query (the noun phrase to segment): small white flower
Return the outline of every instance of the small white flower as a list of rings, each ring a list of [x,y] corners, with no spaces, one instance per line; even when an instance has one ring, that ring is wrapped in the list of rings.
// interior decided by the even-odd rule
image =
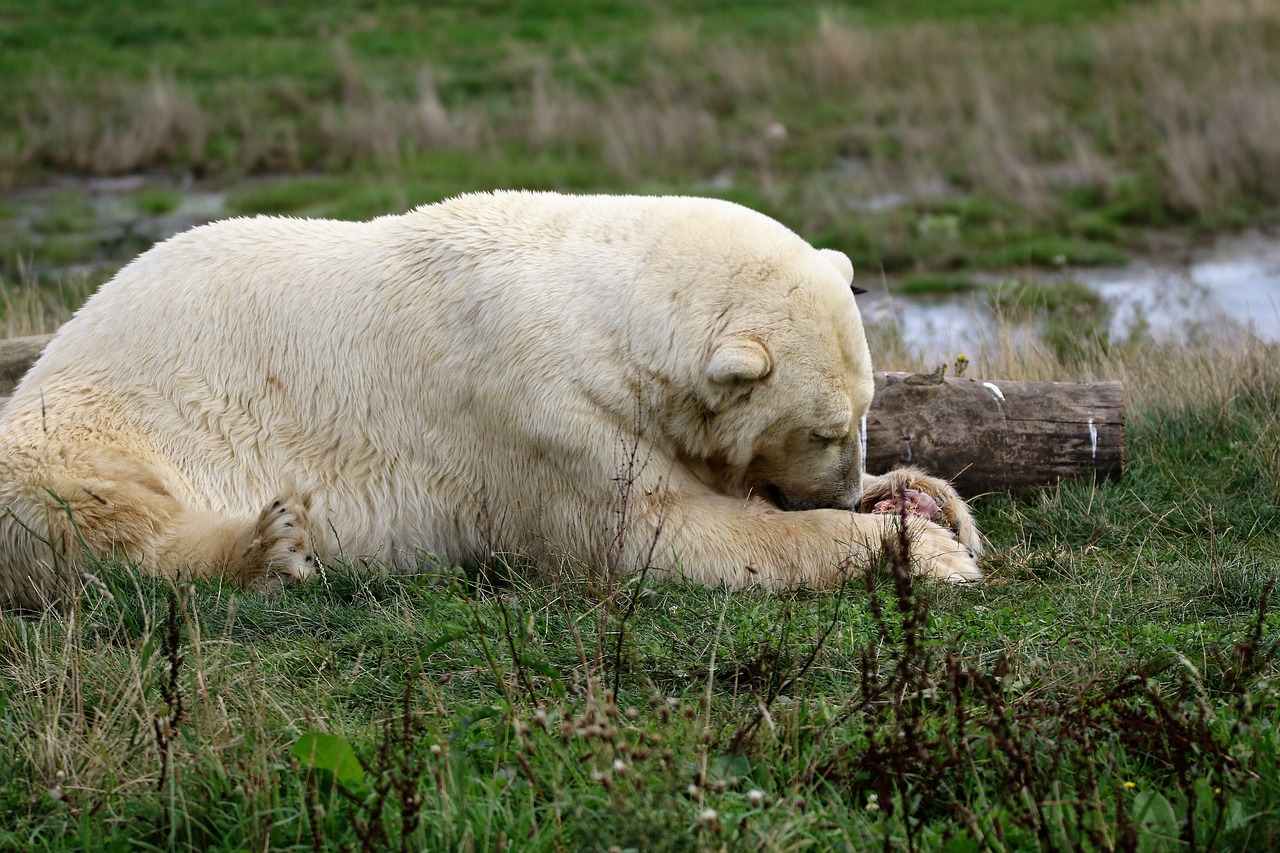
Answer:
[[[753,807],[760,807],[766,798],[764,792],[758,789],[751,789],[746,795],[749,804]]]
[[[55,773],[55,782],[54,786],[48,789],[48,793],[49,797],[55,800],[64,800],[65,794],[63,787],[63,783],[65,779],[65,772],[60,770]]]
[[[865,810],[869,812],[878,812],[880,808],[878,802],[878,797],[876,793],[873,792],[868,794]]]

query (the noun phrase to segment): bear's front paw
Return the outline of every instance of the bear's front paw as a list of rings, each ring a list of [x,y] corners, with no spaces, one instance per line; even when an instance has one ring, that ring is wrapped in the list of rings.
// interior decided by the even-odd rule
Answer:
[[[258,518],[253,538],[243,555],[244,565],[241,575],[241,583],[247,588],[259,590],[274,589],[308,579],[320,567],[307,529],[308,519],[305,506],[299,500],[283,498],[276,500],[263,509]]]
[[[907,522],[906,539],[907,561],[914,574],[955,582],[978,581],[984,577],[974,557],[965,545],[958,541],[950,530],[921,518],[908,517]],[[901,545],[900,519],[894,516],[885,516],[885,525],[883,539],[884,548],[891,560],[899,556]]]
[[[961,541],[952,536],[951,531],[936,524],[926,524],[922,529],[913,531],[911,537],[911,563],[918,573],[931,577],[954,582],[982,580],[983,575],[971,550]]]
[[[946,480],[928,475],[915,467],[903,467],[879,476],[864,476],[862,497],[859,506],[859,512],[873,512],[880,503],[879,512],[894,511],[885,501],[902,502],[901,493],[906,492],[907,515],[912,515],[915,508],[926,501],[936,504],[937,512],[927,517],[951,529],[956,539],[974,556],[980,556],[983,550],[982,542],[965,501]]]

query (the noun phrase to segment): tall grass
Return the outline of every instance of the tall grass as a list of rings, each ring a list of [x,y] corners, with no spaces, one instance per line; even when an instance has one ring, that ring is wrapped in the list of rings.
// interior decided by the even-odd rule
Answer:
[[[989,582],[968,587],[915,582],[892,563],[832,594],[731,592],[594,573],[548,574],[499,564],[478,575],[392,576],[375,565],[334,565],[317,582],[271,595],[137,577],[128,566],[101,564],[83,595],[46,614],[0,613],[0,849],[607,849],[832,848],[910,850],[1116,849],[1267,849],[1280,841],[1280,700],[1269,592],[1280,563],[1280,452],[1274,414],[1280,404],[1280,347],[1242,338],[1206,338],[1195,347],[1097,342],[1066,352],[1009,319],[968,369],[981,376],[1021,379],[1124,378],[1129,398],[1127,480],[1059,485],[1023,501],[991,494],[974,507],[990,541]],[[914,366],[876,345],[881,368]]]
[[[728,170],[780,208],[803,208],[810,228],[851,202],[911,186],[924,198],[950,188],[1007,199],[1035,213],[1056,207],[1059,193],[1090,188],[1093,203],[1119,221],[1223,217],[1240,207],[1272,206],[1280,196],[1280,11],[1264,0],[1201,0],[1140,5],[1089,25],[1002,28],[992,37],[985,24],[861,26],[832,8],[809,33],[792,31],[776,44],[669,21],[643,36],[638,58],[616,41],[574,45],[562,57],[532,45],[505,50],[476,80],[461,66],[366,60],[339,38],[327,62],[331,86],[286,75],[195,85],[158,72],[140,83],[105,71],[89,82],[52,76],[30,81],[6,108],[12,120],[0,137],[0,172],[9,183],[41,167],[104,174],[170,167],[231,174],[400,163],[428,151],[452,148],[501,159],[513,151],[601,163],[600,183],[706,179]]]
[[[555,574],[497,564],[474,576],[393,576],[377,565],[335,565],[317,582],[270,596],[138,577],[127,565],[101,565],[82,596],[49,613],[0,613],[0,849],[547,849],[1224,850],[1280,847],[1280,719],[1271,589],[1280,560],[1280,346],[1206,333],[1189,346],[1080,334],[1064,313],[1003,302],[997,326],[965,375],[1010,380],[1124,380],[1127,400],[1128,475],[1123,483],[1064,483],[1024,500],[989,494],[974,506],[989,541],[988,583],[959,587],[914,582],[892,563],[832,594],[728,592],[590,572]],[[314,65],[209,81],[167,71],[42,76],[0,106],[0,185],[59,169],[98,175],[166,168],[209,175],[367,168],[405,175],[430,168],[433,192],[490,180],[538,183],[534,163],[560,163],[543,181],[586,187],[726,192],[884,267],[967,262],[960,243],[999,247],[1016,262],[1045,249],[1023,242],[1030,221],[1090,240],[1130,225],[1226,219],[1280,199],[1280,10],[1259,0],[1148,3],[1088,24],[1000,27],[997,39],[974,24],[865,26],[836,3],[814,24],[769,40],[671,18],[635,38],[577,45],[506,45],[489,68],[447,53],[396,65],[341,31]],[[91,282],[71,276],[57,289],[21,271],[0,287],[0,336],[51,332],[87,294]],[[929,370],[889,328],[871,329],[878,369]],[[255,204],[293,211],[331,185],[265,188]],[[869,224],[890,192],[914,199],[899,223]],[[405,190],[365,205],[412,204]]]
[[[88,276],[71,274],[61,277],[56,284],[44,281],[22,269],[17,285],[12,285],[0,278],[0,338],[12,338],[51,333],[70,318],[72,314],[88,297],[94,289],[94,282]]]

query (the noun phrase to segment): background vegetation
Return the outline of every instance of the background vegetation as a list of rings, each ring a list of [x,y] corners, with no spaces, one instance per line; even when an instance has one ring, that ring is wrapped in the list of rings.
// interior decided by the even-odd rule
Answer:
[[[1280,388],[1277,348],[1217,343],[1210,354],[1169,347],[1095,357],[1094,368],[1124,376],[1131,391],[1130,466],[1124,483],[1066,483],[1025,501],[993,494],[975,503],[991,546],[988,582],[964,586],[916,582],[892,565],[832,593],[763,594],[494,565],[478,575],[394,576],[374,565],[332,565],[322,581],[272,595],[246,594],[211,581],[171,586],[104,564],[86,595],[57,612],[0,616],[0,848],[45,849],[703,849],[1082,850],[1270,849],[1280,830],[1276,616],[1268,602],[1280,553],[1280,445],[1274,419]],[[1075,371],[1043,346],[1026,360],[991,351],[975,361],[1027,365],[1033,378]]]
[[[1280,188],[1280,9],[1265,0],[1178,2],[1004,2],[678,3],[655,0],[488,3],[345,2],[257,4],[242,0],[172,6],[123,2],[96,4],[0,1],[0,187],[18,188],[59,176],[149,175],[235,187],[219,213],[276,212],[364,218],[473,189],[512,187],[719,194],[762,208],[822,244],[844,248],[863,272],[1115,262],[1127,249],[1149,247],[1152,228],[1215,229],[1275,218]],[[0,228],[0,257],[34,260],[124,259],[147,244],[118,230],[87,246],[64,238],[95,211],[73,191],[47,216]],[[149,185],[135,204],[137,213],[164,208],[166,198]]]
[[[1280,559],[1280,348],[1244,336],[1174,345],[1110,340],[1095,296],[1029,277],[997,299],[1004,324],[965,374],[1008,379],[1125,380],[1130,464],[1124,483],[1067,483],[1025,500],[988,494],[974,504],[990,543],[989,582],[959,587],[912,581],[890,564],[836,592],[769,595],[495,565],[476,575],[391,576],[376,565],[333,565],[322,582],[268,596],[207,583],[168,585],[104,564],[87,594],[54,613],[0,613],[0,849],[688,849],[1087,850],[1272,849],[1280,838],[1280,723],[1271,588]],[[965,267],[1088,264],[1204,231],[1274,220],[1280,198],[1280,12],[1273,3],[906,0],[811,4],[618,2],[93,4],[0,0],[0,318],[8,335],[52,329],[103,277],[166,230],[216,215],[259,211],[363,218],[472,189],[508,186],[717,194],[746,202],[853,256],[860,268],[913,274],[922,290],[968,287]],[[890,330],[874,329],[873,350],[882,369],[926,369]]]

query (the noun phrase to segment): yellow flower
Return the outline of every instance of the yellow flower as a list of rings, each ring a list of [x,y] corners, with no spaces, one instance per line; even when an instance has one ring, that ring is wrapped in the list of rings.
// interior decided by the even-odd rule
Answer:
[[[1136,788],[1136,783],[1132,781],[1126,781],[1124,784],[1125,787],[1131,789]]]

